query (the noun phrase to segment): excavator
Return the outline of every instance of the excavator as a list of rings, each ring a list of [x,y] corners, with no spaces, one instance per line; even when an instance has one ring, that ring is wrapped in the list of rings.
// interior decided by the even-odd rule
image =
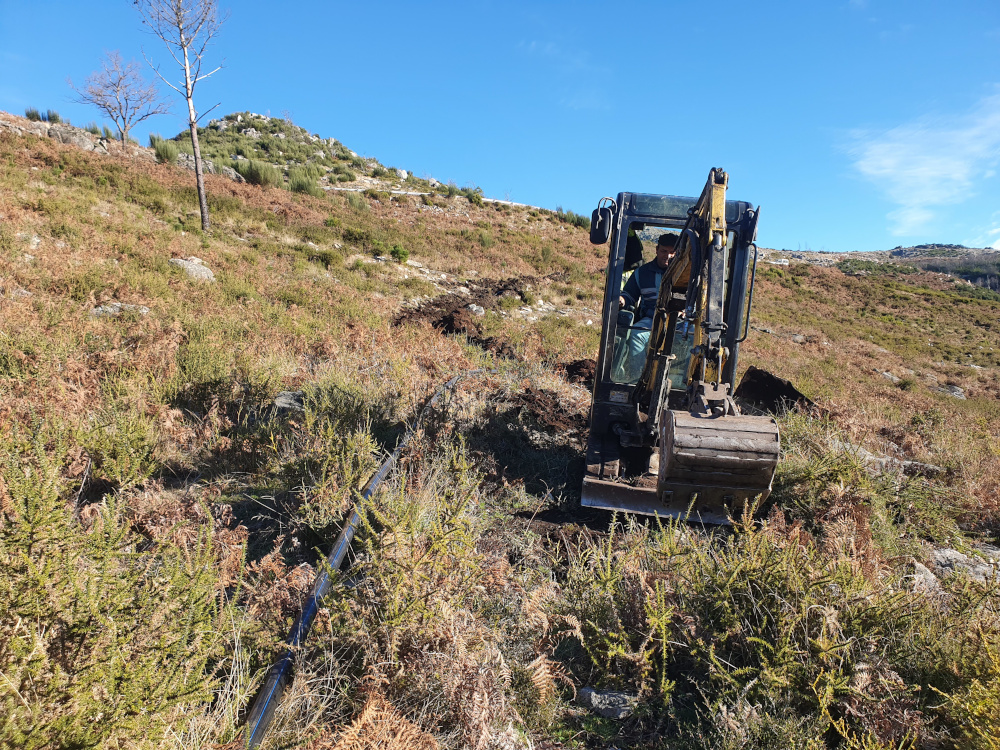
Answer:
[[[592,399],[582,496],[582,506],[726,525],[749,505],[770,495],[781,441],[776,421],[768,416],[743,415],[732,397],[740,346],[748,335],[757,257],[756,234],[759,209],[744,201],[727,200],[728,174],[720,168],[713,168],[699,198],[622,192],[615,198],[602,198],[592,216],[590,235],[593,245],[609,245],[599,354]],[[621,305],[627,278],[649,259],[652,240],[673,233],[674,253],[664,269],[660,263],[658,291],[651,321]]]

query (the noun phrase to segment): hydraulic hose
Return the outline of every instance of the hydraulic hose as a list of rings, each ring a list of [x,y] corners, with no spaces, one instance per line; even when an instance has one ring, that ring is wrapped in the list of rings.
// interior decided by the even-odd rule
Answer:
[[[286,640],[287,649],[281,659],[272,666],[263,685],[246,719],[246,748],[255,748],[259,746],[277,708],[282,694],[291,676],[295,651],[305,640],[325,597],[333,584],[331,573],[339,569],[346,556],[361,518],[361,506],[369,500],[386,477],[430,410],[435,407],[442,395],[455,387],[459,381],[467,377],[492,371],[477,369],[458,374],[440,387],[422,410],[414,424],[407,432],[394,450],[365,485],[347,520],[333,544],[331,550],[314,583],[309,599],[292,628]]]

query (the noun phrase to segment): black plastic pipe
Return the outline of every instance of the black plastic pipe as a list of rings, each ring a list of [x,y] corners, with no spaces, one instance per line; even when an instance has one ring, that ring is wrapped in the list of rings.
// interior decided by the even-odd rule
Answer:
[[[272,666],[246,720],[247,731],[246,748],[255,748],[259,746],[277,708],[282,694],[291,676],[295,649],[304,642],[322,603],[332,585],[331,572],[338,570],[343,563],[361,518],[360,510],[364,502],[368,501],[388,474],[417,430],[428,411],[435,406],[442,395],[453,388],[461,379],[487,371],[479,369],[459,374],[440,387],[392,453],[369,480],[361,492],[351,511],[314,583],[309,599],[286,639],[287,649],[281,659]]]

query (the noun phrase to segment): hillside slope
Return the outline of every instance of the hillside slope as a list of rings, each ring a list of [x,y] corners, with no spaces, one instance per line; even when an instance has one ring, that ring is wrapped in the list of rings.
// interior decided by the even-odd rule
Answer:
[[[578,512],[588,390],[576,380],[596,351],[604,258],[570,217],[538,209],[480,202],[458,191],[420,198],[386,191],[298,193],[207,176],[214,232],[201,234],[190,172],[148,160],[93,153],[37,136],[0,132],[0,322],[3,451],[0,457],[0,747],[211,747],[237,741],[240,717],[308,591],[319,560],[361,485],[437,386],[459,371],[487,370],[464,381],[412,444],[389,486],[368,506],[351,579],[338,583],[301,657],[268,746],[334,747],[351,720],[360,734],[375,710],[414,745],[449,747],[867,747],[932,746],[989,747],[997,733],[1000,631],[995,575],[1000,433],[997,301],[924,271],[855,275],[805,263],[760,266],[754,326],[742,360],[793,380],[820,408],[782,416],[783,456],[767,521],[727,535]],[[581,707],[583,687],[626,692],[637,707],[625,718],[610,719]]]

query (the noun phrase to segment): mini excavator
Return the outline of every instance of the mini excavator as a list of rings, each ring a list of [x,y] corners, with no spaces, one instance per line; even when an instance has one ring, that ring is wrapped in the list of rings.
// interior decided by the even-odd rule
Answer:
[[[584,506],[726,525],[756,499],[765,499],[770,492],[779,454],[779,430],[773,417],[743,415],[732,398],[739,346],[747,337],[757,257],[756,236],[758,209],[744,201],[727,200],[728,173],[713,168],[699,198],[620,192],[616,199],[603,198],[592,215],[591,243],[609,246],[600,348],[593,392],[582,499]],[[652,319],[635,320],[635,313],[618,305],[627,276],[641,266],[654,240],[663,233],[675,234],[675,252],[662,272]]]

